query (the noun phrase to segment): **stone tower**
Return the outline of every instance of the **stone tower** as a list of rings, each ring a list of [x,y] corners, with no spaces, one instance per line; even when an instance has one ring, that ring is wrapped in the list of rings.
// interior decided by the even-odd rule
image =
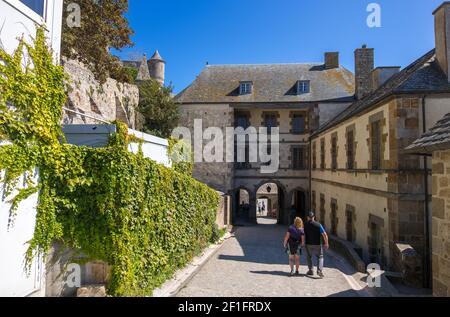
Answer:
[[[362,48],[356,49],[355,52],[355,92],[357,99],[361,99],[372,92],[372,74],[371,74],[374,69],[374,48],[369,48],[365,45],[363,45]]]
[[[154,79],[160,83],[162,85],[164,85],[165,77],[165,66],[166,62],[163,60],[158,51],[157,49],[156,51],[152,57],[148,62],[148,66],[150,73],[150,77]]]

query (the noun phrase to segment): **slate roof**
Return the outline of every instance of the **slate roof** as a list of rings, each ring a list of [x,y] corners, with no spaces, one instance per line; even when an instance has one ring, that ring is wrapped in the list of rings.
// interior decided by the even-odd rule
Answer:
[[[433,49],[391,78],[372,93],[365,97],[353,103],[342,112],[321,127],[312,135],[313,137],[362,112],[370,108],[389,96],[397,94],[414,93],[431,93],[450,92],[450,85],[445,74],[438,65],[436,59],[435,50]]]
[[[180,103],[244,103],[305,102],[328,101],[334,100],[352,102],[354,98],[354,77],[352,73],[343,67],[332,69],[325,69],[324,64],[272,64],[250,65],[207,65],[192,84],[176,96],[176,101]],[[299,80],[310,80],[311,93],[296,95],[296,85]],[[253,81],[253,94],[239,95],[240,81]]]
[[[421,154],[426,153],[430,153],[436,150],[445,150],[450,149],[450,113],[448,113],[431,129],[420,138],[408,147],[406,149],[407,152]]]

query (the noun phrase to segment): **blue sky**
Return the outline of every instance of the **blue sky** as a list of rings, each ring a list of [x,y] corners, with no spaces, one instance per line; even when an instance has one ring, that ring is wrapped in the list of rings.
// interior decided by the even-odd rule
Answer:
[[[151,54],[158,49],[167,62],[166,71],[166,82],[173,84],[175,93],[179,92],[191,83],[204,67],[206,63],[213,64],[244,64],[322,62],[324,51],[339,51],[342,65],[353,71],[354,67],[353,50],[363,44],[375,48],[376,66],[400,66],[404,67],[434,47],[434,22],[432,13],[444,0],[265,0],[131,0],[128,15],[131,26],[135,32],[133,39],[136,45],[117,54],[123,58],[134,58],[144,53]],[[382,28],[369,28],[365,22],[369,14],[366,10],[368,4],[375,2],[381,5]]]

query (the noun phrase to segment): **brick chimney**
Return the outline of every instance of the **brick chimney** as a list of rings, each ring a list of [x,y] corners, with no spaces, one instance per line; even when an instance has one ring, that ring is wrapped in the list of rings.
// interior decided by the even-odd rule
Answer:
[[[435,19],[435,32],[436,52],[438,64],[447,76],[449,83],[450,81],[450,1],[446,1],[438,8],[433,12]]]
[[[361,99],[372,92],[372,72],[374,69],[374,48],[368,48],[364,45],[360,48],[355,50],[355,94],[357,99]]]
[[[326,52],[325,55],[325,69],[328,69],[339,68],[339,52]]]

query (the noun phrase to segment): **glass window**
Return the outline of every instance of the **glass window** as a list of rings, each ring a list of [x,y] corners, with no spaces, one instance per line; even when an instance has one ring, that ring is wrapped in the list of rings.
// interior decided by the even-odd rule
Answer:
[[[297,93],[300,94],[309,93],[310,91],[310,81],[298,81],[297,86]]]
[[[335,170],[337,169],[337,137],[335,136],[333,136],[331,140],[332,144],[331,143],[331,147],[332,165],[332,169]]]
[[[240,93],[241,95],[250,94],[252,93],[252,82],[241,82],[240,85]]]
[[[268,129],[268,133],[271,133],[271,129],[274,128],[278,127],[277,116],[276,114],[266,114],[264,117],[264,124],[267,129]]]
[[[354,133],[351,129],[347,134],[347,168],[349,169],[353,169],[354,167]]]
[[[320,156],[320,168],[323,169],[325,168],[325,140],[323,139],[321,139],[321,143]]]
[[[292,129],[294,134],[300,134],[305,132],[305,119],[303,115],[302,115],[297,114],[293,116],[292,121]]]
[[[44,15],[44,9],[46,0],[19,0],[31,9],[38,14],[43,17]]]
[[[371,124],[371,145],[372,169],[375,170],[379,170],[381,167],[381,130],[380,121],[377,121]]]
[[[292,152],[292,166],[294,170],[301,170],[305,169],[305,165],[304,163],[305,161],[304,156],[304,152],[303,148],[293,148]]]

